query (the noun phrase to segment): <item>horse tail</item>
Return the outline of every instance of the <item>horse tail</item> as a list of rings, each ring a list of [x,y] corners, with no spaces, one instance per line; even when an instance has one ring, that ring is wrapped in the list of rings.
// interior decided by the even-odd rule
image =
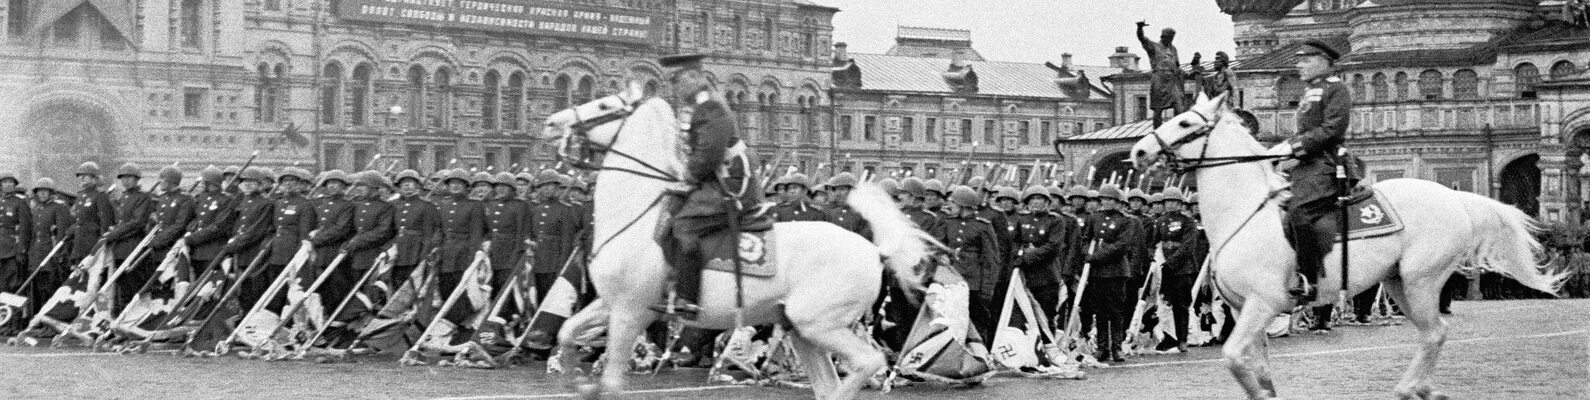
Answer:
[[[1477,242],[1468,258],[1468,264],[1474,267],[1505,275],[1528,287],[1556,296],[1568,274],[1548,272],[1549,268],[1538,263],[1536,256],[1543,253],[1543,247],[1535,238],[1535,234],[1543,230],[1538,221],[1517,208],[1483,196],[1459,191],[1467,212],[1474,221],[1472,238],[1476,238]]]
[[[880,186],[869,182],[862,182],[855,187],[847,199],[847,204],[859,214],[868,224],[872,233],[873,242],[878,248],[886,268],[891,270],[901,288],[918,289],[922,288],[922,278],[913,269],[931,255],[931,249],[936,248],[938,242],[926,233],[920,230],[906,215],[897,208],[896,204]]]

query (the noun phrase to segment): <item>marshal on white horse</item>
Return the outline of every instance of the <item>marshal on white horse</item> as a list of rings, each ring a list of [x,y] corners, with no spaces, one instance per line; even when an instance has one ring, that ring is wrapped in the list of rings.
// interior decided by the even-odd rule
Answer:
[[[560,345],[570,346],[584,329],[605,322],[608,331],[606,359],[598,392],[622,391],[631,350],[642,331],[659,316],[647,307],[663,298],[670,273],[659,244],[654,240],[663,211],[658,200],[684,171],[683,134],[670,104],[658,98],[645,96],[641,86],[631,83],[626,91],[548,116],[543,138],[582,142],[604,155],[594,193],[594,247],[588,275],[602,299],[574,315],[559,331]],[[753,325],[783,323],[792,328],[792,341],[811,378],[817,398],[849,399],[855,396],[867,379],[886,366],[885,356],[850,328],[869,308],[879,292],[884,268],[892,269],[903,287],[921,287],[912,268],[927,256],[933,241],[911,223],[877,185],[862,183],[851,196],[848,203],[872,226],[874,242],[826,222],[794,222],[774,224],[769,252],[776,255],[776,274],[770,278],[743,276],[744,323]],[[701,313],[691,326],[719,329],[735,328],[736,279],[732,273],[706,270],[702,280]],[[840,382],[829,356],[838,356],[850,370]]]
[[[1269,160],[1262,159],[1264,150],[1221,96],[1212,100],[1200,96],[1200,101],[1187,112],[1173,118],[1135,144],[1130,157],[1140,167],[1153,164],[1162,156],[1184,168],[1194,169],[1201,194],[1203,222],[1212,247],[1207,267],[1216,289],[1239,312],[1236,325],[1223,349],[1229,368],[1250,399],[1273,398],[1277,393],[1269,371],[1265,326],[1280,313],[1296,306],[1286,290],[1296,268],[1292,251],[1282,232],[1281,202],[1271,195],[1286,185]],[[1505,274],[1529,287],[1548,293],[1556,293],[1564,276],[1543,272],[1535,257],[1541,248],[1532,235],[1538,228],[1537,222],[1516,208],[1477,194],[1453,190],[1433,182],[1414,179],[1392,179],[1373,184],[1383,204],[1399,212],[1403,230],[1387,235],[1349,241],[1348,297],[1380,283],[1420,333],[1421,346],[1394,391],[1402,398],[1434,399],[1445,397],[1433,391],[1428,380],[1446,338],[1447,326],[1438,312],[1438,295],[1451,273],[1465,265]],[[1338,242],[1326,258],[1318,293],[1328,293],[1340,289],[1342,248]]]

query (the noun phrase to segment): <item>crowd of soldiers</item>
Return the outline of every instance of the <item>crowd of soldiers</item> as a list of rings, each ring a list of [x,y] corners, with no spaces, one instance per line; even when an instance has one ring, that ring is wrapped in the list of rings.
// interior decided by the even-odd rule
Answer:
[[[1159,288],[1174,311],[1177,342],[1164,344],[1185,351],[1193,284],[1209,248],[1198,221],[1197,197],[1173,186],[1155,194],[1106,182],[1094,188],[1032,185],[1025,188],[989,184],[986,178],[973,176],[962,185],[949,186],[937,179],[885,178],[878,181],[911,220],[951,250],[956,268],[971,288],[970,317],[983,338],[992,338],[1005,289],[1017,272],[1045,316],[1053,316],[1057,326],[1064,326],[1072,306],[1060,293],[1075,293],[1080,279],[1089,280],[1080,310],[1082,333],[1098,327],[1096,359],[1122,361],[1121,344],[1152,264],[1163,268]],[[794,173],[774,181],[770,187],[780,202],[770,211],[778,221],[828,221],[867,237],[866,223],[844,203],[858,179],[852,173],[841,173],[818,185],[804,174]],[[893,319],[893,328],[875,331],[881,342],[898,351],[908,334],[917,310],[907,301],[881,302],[879,313]],[[881,298],[904,299],[908,296],[897,287],[889,287]],[[1163,263],[1155,264],[1156,249],[1163,255]],[[1090,264],[1089,276],[1083,277],[1084,264]]]
[[[545,296],[566,261],[579,248],[589,247],[591,215],[588,183],[553,170],[516,174],[442,170],[426,176],[414,170],[346,172],[334,169],[316,174],[295,166],[274,171],[263,167],[203,168],[195,182],[184,184],[184,173],[173,165],[159,169],[153,189],[145,190],[145,172],[133,163],[125,164],[113,172],[114,188],[106,188],[100,166],[88,161],[74,171],[79,190],[67,190],[49,178],[40,178],[25,190],[15,175],[0,173],[0,290],[31,297],[29,311],[37,314],[78,263],[102,245],[120,266],[141,246],[147,254],[163,255],[180,242],[190,250],[190,268],[178,274],[190,277],[222,258],[256,262],[263,267],[241,279],[238,301],[244,308],[261,301],[272,281],[305,245],[315,253],[305,276],[315,276],[339,260],[347,265],[328,274],[316,292],[331,302],[350,297],[360,279],[382,253],[395,249],[385,287],[399,288],[418,266],[433,269],[441,293],[453,293],[478,250],[489,254],[493,270],[527,268],[533,274],[537,296]],[[115,283],[114,312],[119,313],[154,275],[162,256],[137,258]],[[357,333],[346,325],[375,311],[351,309],[333,316],[318,345],[347,345]],[[277,291],[267,308],[279,312],[287,295]],[[26,320],[15,318],[3,328],[13,334],[24,327]],[[492,287],[503,288],[511,273],[494,273]],[[29,279],[29,288],[18,287]]]

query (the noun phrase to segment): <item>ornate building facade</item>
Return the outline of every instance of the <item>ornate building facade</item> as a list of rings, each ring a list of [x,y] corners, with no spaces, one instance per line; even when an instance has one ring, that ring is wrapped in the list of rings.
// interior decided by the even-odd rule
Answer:
[[[1372,181],[1406,177],[1435,181],[1453,188],[1491,196],[1550,221],[1582,220],[1590,182],[1590,79],[1585,55],[1590,49],[1590,27],[1570,23],[1559,2],[1534,0],[1378,0],[1371,2],[1332,0],[1224,0],[1216,2],[1232,18],[1236,31],[1233,67],[1237,80],[1232,100],[1258,117],[1260,140],[1275,142],[1296,135],[1297,104],[1305,88],[1295,68],[1295,53],[1305,39],[1320,39],[1348,54],[1338,63],[1338,75],[1351,87],[1354,103],[1348,146],[1368,164],[1367,179]],[[1070,138],[1059,146],[1065,155],[1092,154],[1098,168],[1111,168],[1148,129],[1133,101],[1147,92],[1147,82],[1139,73],[1123,73],[1105,78],[1116,88],[1117,109],[1125,111],[1112,128]],[[1186,56],[1199,49],[1181,49]]]
[[[1432,180],[1456,189],[1496,197],[1549,221],[1580,219],[1586,178],[1584,150],[1590,143],[1590,108],[1585,84],[1586,51],[1590,49],[1590,29],[1563,21],[1560,6],[1537,0],[1477,1],[1402,0],[1366,2],[1319,0],[1288,0],[1263,6],[1230,4],[1224,9],[1236,24],[1239,64],[1238,105],[1255,112],[1271,140],[1296,135],[1296,102],[1304,90],[1291,61],[1300,41],[1315,37],[1351,52],[1339,62],[1339,75],[1353,91],[1354,108],[1348,138],[1350,149],[1367,161],[1370,181],[1404,177]]]
[[[553,148],[531,137],[549,113],[616,91],[628,79],[644,81],[651,90],[664,90],[667,81],[654,59],[675,52],[710,52],[708,69],[742,117],[757,150],[800,142],[803,154],[826,157],[829,107],[827,92],[833,9],[802,0],[468,0],[397,2],[371,0],[145,1],[79,0],[8,0],[0,14],[7,25],[0,42],[0,122],[13,151],[0,152],[0,167],[18,172],[25,178],[66,175],[79,161],[96,160],[103,165],[131,161],[150,167],[178,162],[190,174],[208,164],[238,164],[258,150],[258,165],[354,169],[369,166],[428,170],[450,166],[514,170],[555,164]]]
[[[835,112],[835,170],[892,172],[962,180],[974,174],[985,174],[990,164],[1016,165],[1015,180],[1027,183],[1034,159],[1057,164],[1057,175],[1076,170],[1078,161],[1055,158],[1054,139],[1103,128],[1114,118],[1112,90],[1098,78],[1122,69],[1076,65],[1069,54],[1062,55],[1060,65],[988,61],[973,49],[970,31],[900,26],[895,46],[884,54],[851,53],[845,43],[836,43],[833,75]]]

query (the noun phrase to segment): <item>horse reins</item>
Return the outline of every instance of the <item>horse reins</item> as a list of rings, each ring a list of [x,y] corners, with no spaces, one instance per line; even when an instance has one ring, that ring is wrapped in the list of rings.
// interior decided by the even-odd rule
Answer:
[[[1219,121],[1220,117],[1211,118],[1195,110],[1188,110],[1193,114],[1198,116],[1203,120],[1204,126],[1172,142],[1167,143],[1155,130],[1151,134],[1161,147],[1161,154],[1165,156],[1173,172],[1182,174],[1200,169],[1260,161],[1292,158],[1292,155],[1262,155],[1206,157],[1211,140],[1205,140],[1197,158],[1183,158],[1176,156],[1172,149],[1176,148],[1195,140],[1208,137]]]
[[[1160,153],[1165,156],[1174,173],[1187,173],[1200,169],[1263,161],[1295,158],[1291,155],[1260,155],[1208,157],[1207,153],[1211,140],[1207,139],[1220,120],[1219,116],[1211,118],[1195,110],[1188,110],[1203,120],[1204,126],[1168,144],[1155,130],[1151,134],[1161,147]],[[1206,262],[1210,264],[1209,278],[1214,284],[1215,290],[1220,291],[1218,280],[1213,279],[1214,272],[1212,265],[1226,246],[1255,217],[1283,191],[1284,188],[1270,190],[1258,205],[1211,254]],[[1181,158],[1175,155],[1174,149],[1199,138],[1205,138],[1199,156],[1195,158]]]
[[[612,147],[617,143],[627,124],[628,118],[643,99],[625,103],[625,107],[610,113],[586,119],[580,118],[578,108],[571,108],[577,121],[569,126],[570,132],[566,137],[560,151],[560,156],[570,160],[570,165],[582,169],[623,172],[650,179],[673,183],[683,181],[675,175],[641,159]],[[574,158],[568,154],[569,148],[576,137],[584,148],[592,153],[614,154],[639,164],[650,172],[621,167],[602,165],[594,165],[587,160]],[[607,245],[636,224],[660,204],[667,194],[662,192],[647,207],[619,230],[592,250],[589,255],[592,259]],[[620,124],[609,143],[601,144],[590,141],[587,133],[594,128],[617,120]]]
[[[640,100],[630,103],[625,103],[625,107],[608,114],[600,115],[587,120],[580,118],[578,108],[571,108],[577,121],[569,126],[570,132],[559,151],[562,157],[570,159],[570,164],[578,168],[602,171],[614,171],[627,173],[642,177],[671,183],[682,181],[677,176],[637,157],[611,147],[618,141],[627,124],[628,117],[632,115],[636,105]],[[588,160],[576,159],[568,154],[571,142],[577,138],[590,152],[605,154],[614,154],[639,164],[648,171],[640,171],[628,168],[603,165],[591,165]],[[591,129],[615,121],[621,122],[612,140],[606,144],[601,144],[590,141],[587,132]]]

